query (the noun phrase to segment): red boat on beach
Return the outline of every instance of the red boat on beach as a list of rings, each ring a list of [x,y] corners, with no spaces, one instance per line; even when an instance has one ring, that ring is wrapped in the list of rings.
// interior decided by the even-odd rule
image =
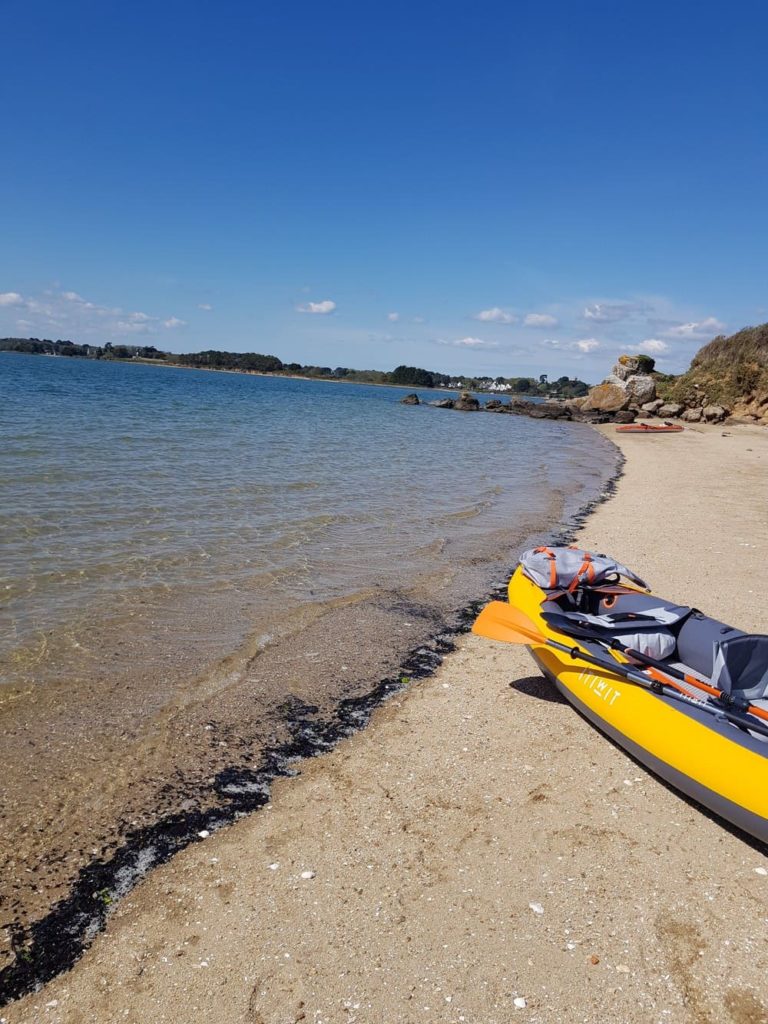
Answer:
[[[642,423],[636,423],[616,426],[615,430],[619,432],[636,433],[667,433],[680,432],[684,430],[684,426],[666,422],[660,425],[654,425]]]

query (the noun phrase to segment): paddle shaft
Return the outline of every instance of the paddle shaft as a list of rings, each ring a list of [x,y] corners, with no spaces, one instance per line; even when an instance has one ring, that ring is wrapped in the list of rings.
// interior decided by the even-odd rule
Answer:
[[[675,685],[659,671],[651,678],[611,660],[598,658],[587,653],[576,647],[571,648],[557,641],[547,638],[542,638],[544,644],[566,653],[574,660],[581,660],[604,669],[651,690],[655,689],[654,682],[661,686]],[[675,692],[667,694],[672,698],[690,704],[718,717],[721,717],[743,728],[759,734],[768,737],[768,728],[740,713],[729,709],[719,708],[691,696],[675,688]]]

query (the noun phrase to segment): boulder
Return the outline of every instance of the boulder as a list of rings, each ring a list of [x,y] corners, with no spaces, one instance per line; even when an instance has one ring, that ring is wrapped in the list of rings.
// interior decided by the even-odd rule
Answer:
[[[723,407],[716,405],[708,405],[703,408],[703,417],[705,421],[717,423],[721,422],[726,418],[727,412]]]
[[[551,401],[538,403],[534,402],[524,402],[524,413],[533,418],[560,419],[572,419],[572,414],[571,409],[563,402]]]
[[[613,419],[614,423],[625,424],[633,423],[636,417],[635,411],[631,410],[620,410],[614,414]]]
[[[454,400],[449,398],[445,398],[447,399],[442,399],[430,401],[428,404],[433,407],[437,408],[441,408],[452,409],[454,406]]]
[[[586,396],[569,398],[564,401],[565,406],[575,411],[581,409],[586,401]]]
[[[657,409],[656,414],[661,418],[665,418],[678,417],[682,413],[684,408],[681,404],[672,402],[663,404]]]
[[[640,361],[638,357],[624,354],[620,356],[612,369],[612,375],[623,381],[627,380],[632,376],[637,374],[640,368]]]
[[[500,409],[503,403],[497,399],[487,401],[484,408],[488,411],[496,411]]]
[[[584,412],[592,410],[605,413],[616,412],[627,408],[630,403],[630,396],[624,388],[617,384],[611,383],[604,383],[592,388],[581,408]]]
[[[416,405],[420,404],[420,400],[417,394],[413,393],[406,396],[400,400],[401,404],[412,405]]]
[[[630,395],[631,401],[638,405],[653,401],[656,397],[656,387],[654,379],[649,375],[635,375],[629,376],[626,380],[626,391]]]
[[[662,407],[665,402],[661,399],[655,399],[655,400],[642,404],[641,407],[642,412],[648,415],[655,415]]]
[[[467,391],[462,391],[459,399],[454,402],[453,408],[462,411],[475,411],[479,410],[480,406],[478,399],[474,397]]]
[[[701,422],[703,411],[701,407],[697,407],[695,408],[687,408],[682,414],[680,418],[688,422]]]

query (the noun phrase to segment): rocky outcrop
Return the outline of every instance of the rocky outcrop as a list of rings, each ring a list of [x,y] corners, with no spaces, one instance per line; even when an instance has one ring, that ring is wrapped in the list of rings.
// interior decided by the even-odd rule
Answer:
[[[656,387],[654,379],[649,375],[643,375],[637,374],[628,378],[626,382],[626,389],[630,399],[630,404],[640,406],[645,403],[649,403],[656,399]]]
[[[657,409],[656,414],[661,418],[667,419],[680,416],[684,410],[684,406],[679,403],[664,403]]]
[[[706,405],[702,411],[703,419],[708,422],[718,423],[723,421],[727,417],[727,412],[722,406],[716,405]]]
[[[460,411],[478,411],[480,408],[480,403],[478,399],[472,396],[470,392],[466,391],[462,391],[459,399],[454,402],[453,408]]]
[[[604,382],[592,388],[581,407],[581,411],[586,412],[592,410],[605,413],[614,413],[629,407],[631,399],[625,388],[620,383]]]
[[[603,414],[615,414],[628,412],[637,413],[643,405],[654,401],[656,397],[656,389],[655,380],[651,375],[654,365],[653,359],[643,356],[621,355],[609,374],[602,383],[591,389],[580,410],[585,413],[591,411]],[[621,416],[621,422],[632,422],[634,415],[630,418]]]
[[[685,409],[702,409],[702,417],[709,422],[720,422],[720,414],[712,410],[721,409],[734,420],[768,425],[768,323],[752,327],[747,327],[728,337],[719,336],[701,348],[693,358],[689,369],[679,376],[666,379],[660,384],[666,401],[680,403]]]
[[[536,403],[535,402],[516,401],[511,404],[511,411],[518,414],[523,414],[533,418],[544,419],[562,419],[569,420],[573,418],[572,411],[562,402],[553,401]]]
[[[420,400],[417,394],[411,393],[400,400],[401,404],[412,405],[420,405]]]
[[[746,422],[757,423],[768,426],[768,394],[751,397],[735,404],[732,411],[732,418]]]
[[[622,410],[607,412],[588,407],[588,398],[578,398],[565,400],[531,401],[515,396],[507,403],[495,398],[489,400],[481,406],[479,400],[464,390],[457,399],[442,399],[430,401],[429,405],[438,408],[451,408],[461,411],[485,411],[490,413],[528,416],[532,418],[599,423],[614,421],[624,423],[632,422],[636,416],[633,410]]]
[[[664,404],[664,400],[658,398],[650,402],[645,403],[641,405],[641,411],[647,416],[652,416],[659,412]]]

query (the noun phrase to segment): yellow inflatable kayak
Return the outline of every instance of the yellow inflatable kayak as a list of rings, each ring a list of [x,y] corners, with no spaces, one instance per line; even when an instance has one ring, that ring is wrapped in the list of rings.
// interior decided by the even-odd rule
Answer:
[[[539,668],[580,713],[660,777],[719,816],[768,844],[768,636],[750,635],[692,609],[668,603],[644,589],[638,577],[612,559],[571,548],[540,548],[524,554],[508,585],[509,604],[494,601],[482,611],[472,630],[491,638],[526,644]]]

